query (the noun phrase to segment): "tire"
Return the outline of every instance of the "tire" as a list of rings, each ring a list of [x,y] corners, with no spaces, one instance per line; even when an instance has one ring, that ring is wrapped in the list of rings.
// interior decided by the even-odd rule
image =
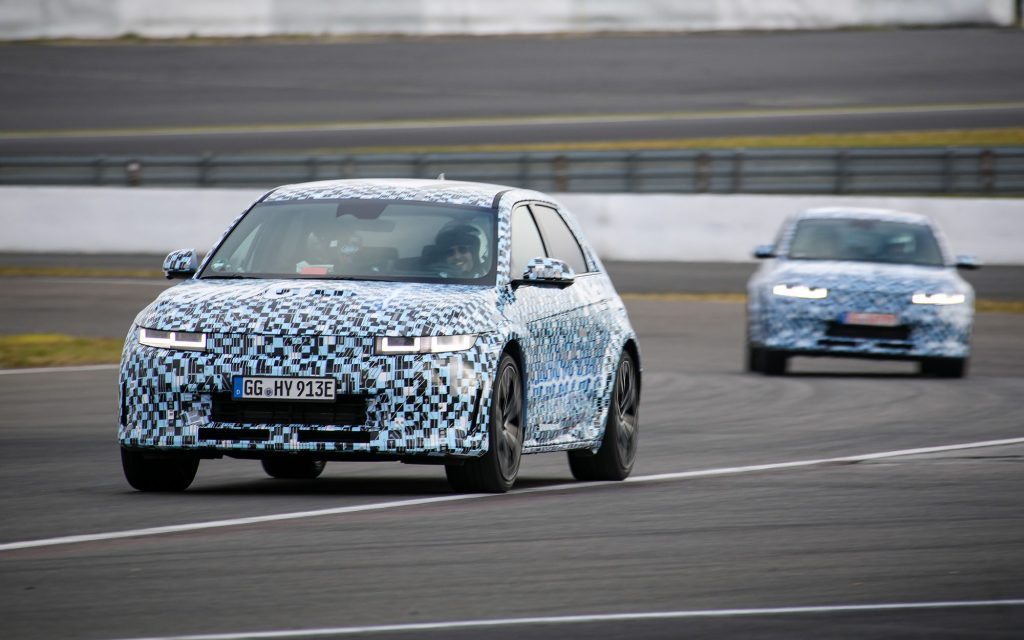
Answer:
[[[745,370],[748,372],[760,372],[761,360],[762,356],[760,352],[764,351],[761,348],[755,347],[748,342],[746,346],[746,353]]]
[[[920,366],[921,375],[944,378],[963,378],[966,374],[968,362],[966,358],[932,358],[921,361]]]
[[[135,490],[151,492],[180,492],[188,488],[193,481],[198,470],[199,458],[190,454],[153,452],[121,448],[122,466],[126,480]]]
[[[314,479],[320,476],[326,466],[326,461],[297,456],[285,455],[265,458],[261,460],[262,467],[267,474],[274,478],[281,479]]]
[[[757,370],[766,375],[774,376],[779,375],[785,375],[788,363],[788,356],[784,353],[763,348],[758,350],[759,359]]]
[[[601,445],[596,454],[585,450],[568,452],[568,459],[571,472],[578,481],[622,481],[630,475],[635,461],[639,432],[638,412],[640,397],[640,384],[635,361],[628,352],[624,352],[617,368],[606,426]]]
[[[492,394],[490,415],[488,421],[489,449],[483,456],[460,463],[445,464],[447,480],[452,489],[459,492],[490,493],[503,493],[511,489],[517,478],[521,460],[525,421],[522,376],[514,358],[506,353],[501,356]]]

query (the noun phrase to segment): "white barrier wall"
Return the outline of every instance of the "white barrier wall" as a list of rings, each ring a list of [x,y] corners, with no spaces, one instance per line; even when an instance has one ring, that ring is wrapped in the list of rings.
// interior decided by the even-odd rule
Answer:
[[[417,35],[626,31],[685,31],[775,29],[819,29],[865,26],[971,24],[1012,25],[1015,0],[629,0],[389,0],[374,2],[363,0],[85,0],[0,0],[0,39],[61,38],[109,38],[132,34],[147,37],[225,36],[395,34]]]
[[[823,206],[851,206],[884,208],[923,213],[940,224],[956,253],[974,253],[987,263],[1024,265],[1024,199],[913,198],[800,196],[633,194],[560,194],[559,199],[580,219],[592,244],[605,259],[641,261],[749,261],[753,246],[771,242],[783,219],[799,210]],[[125,188],[111,187],[0,187],[0,252],[165,253],[178,248],[194,248],[206,253],[230,222],[264,192],[258,190]]]

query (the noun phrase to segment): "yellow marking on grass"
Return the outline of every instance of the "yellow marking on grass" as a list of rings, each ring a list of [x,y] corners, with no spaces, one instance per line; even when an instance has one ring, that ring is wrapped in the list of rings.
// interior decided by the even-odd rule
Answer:
[[[739,293],[697,293],[675,292],[657,292],[649,293],[627,292],[619,294],[625,300],[677,302],[715,302],[746,303],[746,295]],[[1024,313],[1024,300],[1007,300],[979,299],[975,302],[975,310],[980,313]]]
[[[115,363],[119,361],[124,342],[123,338],[97,338],[77,337],[60,334],[24,334],[0,336],[0,368],[18,368]]]
[[[164,273],[160,270],[140,269],[102,268],[18,266],[0,266],[0,277],[83,277],[114,278],[164,278]]]
[[[1024,126],[1007,128],[963,129],[835,134],[780,135],[666,139],[646,139],[605,141],[459,145],[375,146],[304,149],[302,153],[313,155],[340,154],[409,153],[485,153],[500,152],[619,151],[707,149],[836,148],[907,148],[1024,146]]]
[[[0,139],[34,139],[192,135],[270,133],[448,128],[591,124],[666,121],[753,119],[843,115],[929,113],[936,112],[1005,110],[1024,109],[1024,101],[930,104],[861,105],[821,107],[767,108],[596,114],[552,114],[520,116],[465,117],[296,123],[273,123],[222,125],[128,127],[28,130],[0,130]]]

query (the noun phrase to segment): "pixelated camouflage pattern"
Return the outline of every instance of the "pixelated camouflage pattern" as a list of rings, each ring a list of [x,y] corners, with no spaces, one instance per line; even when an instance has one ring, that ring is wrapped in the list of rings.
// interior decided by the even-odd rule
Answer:
[[[362,198],[441,202],[493,208],[498,219],[498,274],[495,286],[481,286],[365,281],[291,280],[187,280],[165,292],[139,314],[126,340],[121,369],[123,415],[118,438],[124,446],[194,449],[228,453],[240,451],[316,451],[421,456],[478,456],[487,451],[491,388],[500,354],[514,343],[523,358],[527,412],[524,453],[600,446],[609,407],[614,373],[625,343],[636,339],[623,304],[572,216],[545,194],[490,185],[436,181],[335,181],[280,187],[262,200]],[[370,442],[298,442],[298,424],[260,425],[272,431],[270,441],[198,440],[199,427],[254,427],[211,421],[211,393],[230,393],[233,376],[274,376],[335,377],[339,394],[366,394],[370,399],[365,423],[349,425],[319,425],[324,430],[371,431]],[[521,201],[542,201],[557,206],[580,241],[592,272],[578,275],[571,287],[523,286],[512,289],[509,274],[510,212]],[[417,336],[478,334],[474,347],[462,352],[408,355],[376,355],[375,336]],[[138,327],[205,332],[209,338],[206,352],[158,349],[137,343]]]
[[[777,258],[764,262],[748,283],[748,338],[752,344],[797,354],[844,355],[891,358],[969,357],[974,308],[974,289],[955,272],[947,242],[939,230],[924,216],[909,213],[862,209],[817,209],[798,214],[785,223],[775,247]],[[946,266],[934,266],[822,260],[787,260],[785,256],[794,234],[796,223],[803,219],[832,217],[883,220],[930,226],[939,244]],[[911,328],[908,340],[841,337],[846,344],[825,344],[828,323],[840,321],[843,315],[850,312],[895,314],[900,324]],[[825,299],[800,299],[773,295],[772,287],[782,283],[829,289]],[[910,302],[914,293],[963,293],[966,302],[956,305],[923,305]]]

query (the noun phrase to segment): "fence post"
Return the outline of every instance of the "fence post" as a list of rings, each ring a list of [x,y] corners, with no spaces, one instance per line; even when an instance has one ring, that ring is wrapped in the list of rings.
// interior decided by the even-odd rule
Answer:
[[[563,155],[558,155],[553,159],[552,166],[554,177],[554,191],[559,192],[567,192],[569,189],[568,166],[568,159]]]
[[[708,191],[710,183],[710,175],[711,157],[705,152],[701,152],[696,159],[694,186],[694,191],[698,193],[704,193]]]
[[[846,189],[848,166],[848,153],[846,149],[841,149],[837,152],[836,163],[836,179],[834,193],[841,194],[845,193]]]
[[[733,162],[732,189],[733,193],[739,193],[742,188],[742,179],[744,163],[744,149],[738,149],[734,151]]]
[[[135,159],[127,161],[124,168],[126,184],[129,186],[139,186],[142,181],[142,165],[140,161]]]
[[[953,168],[954,158],[953,149],[947,146],[944,151],[943,160],[943,193],[951,193],[954,189],[954,181]]]
[[[995,183],[994,177],[995,171],[995,160],[993,152],[989,149],[985,149],[980,153],[979,162],[979,170],[981,181],[981,186],[984,191],[992,191]]]
[[[101,186],[104,184],[103,177],[105,159],[105,155],[98,155],[94,161],[93,176],[93,183],[97,186]]]
[[[209,176],[210,164],[212,160],[213,156],[211,153],[206,153],[201,156],[198,167],[199,169],[198,181],[199,185],[204,187],[209,186],[210,177]]]

